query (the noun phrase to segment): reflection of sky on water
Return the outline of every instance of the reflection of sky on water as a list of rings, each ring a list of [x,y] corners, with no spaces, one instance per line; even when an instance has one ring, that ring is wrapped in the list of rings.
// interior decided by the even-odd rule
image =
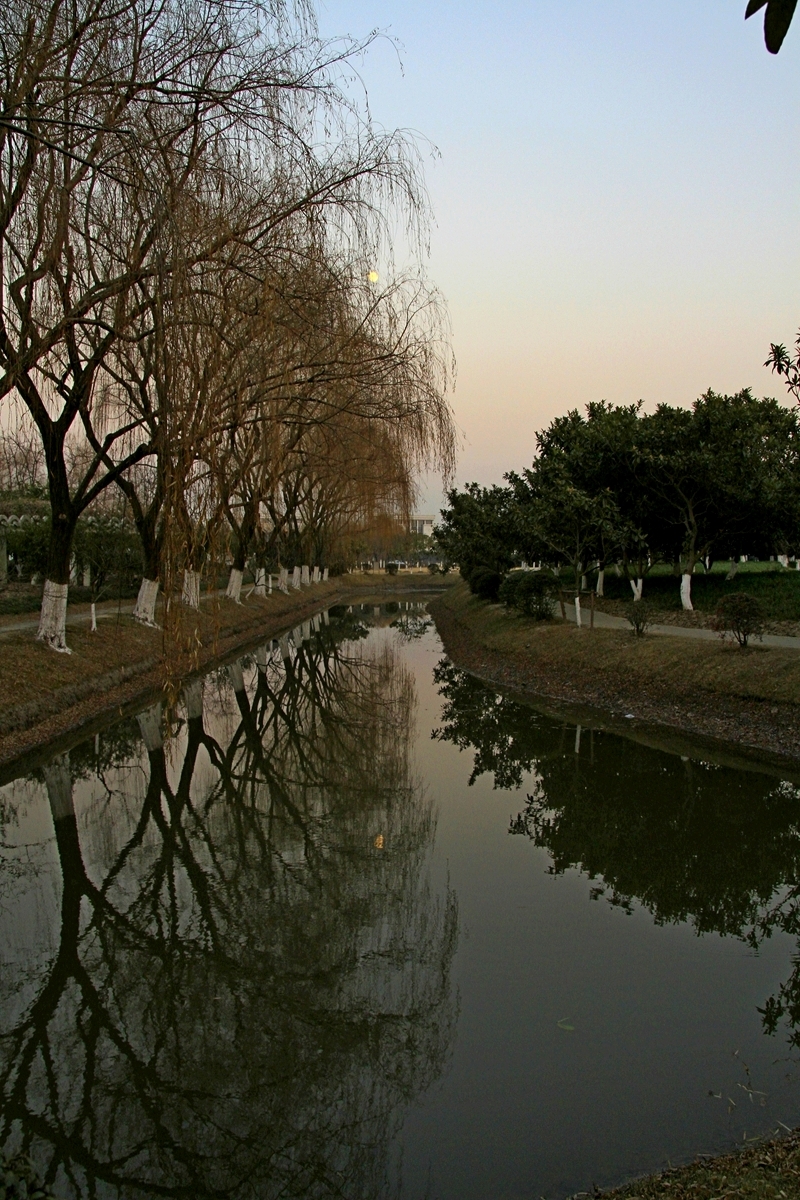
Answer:
[[[36,1117],[38,1161],[60,1161],[42,1130],[61,1121],[69,1157],[95,1156],[74,1171],[78,1193],[94,1171],[103,1197],[147,1194],[124,1180],[233,1196],[453,1197],[558,1196],[691,1157],[800,1118],[785,1025],[766,1038],[758,1009],[791,978],[793,941],[778,927],[758,948],[714,930],[757,931],[773,891],[792,879],[797,857],[793,791],[776,778],[693,762],[586,729],[575,757],[576,731],[441,667],[441,645],[418,609],[370,604],[297,629],[293,637],[206,676],[199,713],[196,690],[162,747],[158,720],[128,721],[70,753],[69,766],[0,788],[4,866],[0,879],[1,1081],[7,1095],[28,1071],[27,1100],[4,1104],[2,1116],[15,1143]],[[38,1035],[54,1056],[58,1102],[20,1030],[50,988],[57,999]],[[51,821],[66,777],[76,820]],[[99,1048],[88,1102],[82,1089],[91,1047]]]

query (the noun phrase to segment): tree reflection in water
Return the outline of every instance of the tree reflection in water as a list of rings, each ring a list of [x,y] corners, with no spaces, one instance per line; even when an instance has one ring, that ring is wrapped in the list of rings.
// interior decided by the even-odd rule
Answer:
[[[62,1192],[86,1196],[384,1197],[397,1182],[391,1147],[405,1107],[441,1074],[456,1018],[449,971],[458,932],[454,896],[434,893],[427,872],[436,818],[408,758],[416,702],[412,680],[389,647],[375,654],[353,640],[360,628],[313,621],[285,640],[186,688],[182,718],[167,740],[158,708],[139,715],[140,740],[129,726],[52,762],[42,773],[53,821],[61,894],[56,955],[44,964],[15,963],[4,984],[4,1010],[13,1014],[0,1039],[3,1141],[30,1150]],[[28,881],[33,904],[44,874],[40,868]]]
[[[755,770],[736,769],[660,751],[616,735],[569,727],[497,692],[443,660],[439,663],[434,674],[444,701],[442,725],[432,736],[475,752],[470,784],[483,773],[493,773],[496,788],[520,788],[525,775],[532,773],[536,781],[523,811],[511,820],[510,833],[526,836],[549,853],[554,875],[576,867],[598,882],[591,893],[629,910],[635,899],[649,911],[657,923],[690,922],[699,933],[713,932],[745,938],[754,948],[776,929],[800,937],[800,788]],[[791,976],[761,1010],[766,1030],[772,1034],[785,1021],[790,1042],[800,1047],[800,960],[796,959]]]

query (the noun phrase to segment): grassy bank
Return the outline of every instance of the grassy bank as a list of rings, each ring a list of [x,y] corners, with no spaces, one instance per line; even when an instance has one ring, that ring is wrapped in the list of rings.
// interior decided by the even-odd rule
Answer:
[[[373,596],[378,599],[444,589],[452,585],[455,577],[432,577],[427,573],[404,572],[395,577],[375,573],[346,575],[287,595],[277,592],[267,598],[252,596],[239,606],[218,595],[204,598],[199,612],[182,610],[179,637],[168,642],[161,630],[144,628],[113,606],[113,615],[99,621],[97,633],[90,633],[88,624],[68,626],[67,639],[72,655],[58,655],[35,640],[35,628],[23,628],[3,635],[0,641],[0,694],[5,698],[0,708],[0,765],[66,736],[89,733],[96,722],[106,720],[109,710],[123,711],[129,706],[250,643],[263,635],[265,639],[304,619],[320,608]]]
[[[473,597],[462,582],[433,603],[431,609],[449,656],[457,664],[491,682],[546,699],[600,710],[633,725],[667,727],[697,737],[735,744],[739,750],[769,755],[796,765],[800,762],[800,652],[755,644],[743,651],[729,643],[651,636],[636,638],[628,630],[582,629],[557,621],[542,623]]]
[[[683,1168],[644,1178],[622,1187],[603,1193],[604,1200],[714,1200],[796,1200],[800,1195],[800,1130],[786,1136],[757,1142],[743,1151],[707,1160],[702,1160]]]

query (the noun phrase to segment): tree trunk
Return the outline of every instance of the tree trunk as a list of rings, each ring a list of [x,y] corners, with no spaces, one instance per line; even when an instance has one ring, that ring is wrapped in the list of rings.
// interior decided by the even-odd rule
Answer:
[[[684,572],[681,576],[680,592],[682,607],[685,611],[693,611],[693,606],[691,598],[691,588],[692,576],[691,572]]]
[[[182,593],[182,600],[184,604],[195,609],[199,609],[200,601],[200,574],[197,570],[185,569]]]
[[[227,587],[226,596],[237,604],[241,604],[241,592],[243,576],[243,571],[234,566],[231,569],[228,586]]]
[[[574,598],[575,611],[576,615],[576,624],[577,628],[581,628],[582,624],[581,619],[581,608],[580,597],[577,593]]]
[[[605,569],[601,568],[598,572],[596,587],[596,595],[601,598],[604,596],[604,581]]]
[[[259,597],[265,597],[267,593],[266,590],[266,573],[263,568],[257,567],[255,570],[254,585],[255,595]]]
[[[75,526],[67,491],[66,504],[54,508],[48,552],[48,567],[44,587],[37,639],[56,651],[70,653],[66,644],[66,616],[71,557]],[[51,486],[51,500],[53,492],[59,493],[62,489]]]
[[[184,701],[186,705],[187,717],[190,720],[195,720],[203,717],[203,682],[202,678],[196,678],[187,683],[183,690]]]
[[[162,717],[162,704],[158,702],[137,715],[137,721],[146,750],[150,754],[163,748]]]
[[[68,588],[68,583],[55,583],[45,579],[37,638],[54,650],[64,653],[71,653],[66,644],[66,635],[65,631]]]
[[[134,619],[145,626],[155,627],[155,612],[157,597],[159,589],[159,581],[144,576],[141,582],[136,604],[133,613]]]
[[[738,572],[739,563],[737,559],[731,557],[730,567],[726,575],[726,581],[732,581]]]
[[[635,580],[629,580],[632,589],[634,602],[641,601],[643,590],[643,577],[639,577]]]
[[[90,607],[91,615],[91,619],[90,632],[97,632],[96,611],[96,604],[93,600]]]
[[[228,674],[235,693],[242,693],[245,689],[241,660],[237,660],[227,666]]]

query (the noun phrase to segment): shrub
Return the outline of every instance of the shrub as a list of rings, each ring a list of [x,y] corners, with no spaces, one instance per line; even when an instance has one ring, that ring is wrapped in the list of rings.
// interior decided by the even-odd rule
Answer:
[[[713,628],[724,638],[729,634],[733,636],[741,648],[746,648],[750,637],[762,637],[766,615],[762,604],[757,598],[744,592],[736,592],[723,597],[717,605],[713,620]]]
[[[439,567],[438,563],[432,562],[429,563],[427,568],[430,574],[434,575],[439,573]]]
[[[645,601],[631,601],[627,606],[627,618],[633,628],[635,636],[639,637],[644,635],[651,621],[651,611]]]
[[[513,571],[506,576],[500,588],[499,598],[509,606],[537,620],[547,620],[552,617],[555,604],[556,585],[552,578],[539,572]]]
[[[396,562],[387,562],[385,569],[386,573],[393,575],[397,575],[399,570],[399,564]]]
[[[475,567],[471,573],[468,580],[470,590],[484,600],[497,601],[502,578],[496,570],[488,567]]]

